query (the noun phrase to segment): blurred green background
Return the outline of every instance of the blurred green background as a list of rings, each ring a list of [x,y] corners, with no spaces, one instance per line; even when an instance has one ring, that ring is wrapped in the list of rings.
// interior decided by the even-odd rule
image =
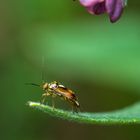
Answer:
[[[73,90],[77,93],[83,111],[88,112],[96,112],[109,111],[122,108],[140,100],[140,32],[139,21],[140,23],[139,8],[140,4],[139,0],[130,0],[125,10],[121,19],[116,24],[111,24],[106,14],[99,16],[93,16],[87,13],[85,9],[80,5],[78,1],[74,2],[71,0],[57,0],[53,1],[43,0],[4,0],[0,2],[0,15],[1,19],[0,24],[0,96],[1,103],[0,126],[0,139],[3,140],[65,140],[78,139],[83,140],[87,139],[124,140],[133,140],[140,139],[140,125],[118,126],[103,126],[78,124],[57,119],[51,117],[47,114],[32,109],[25,105],[28,100],[39,101],[43,91],[37,87],[27,86],[24,84],[28,82],[42,83],[42,71],[45,71],[46,81],[50,82],[56,80]],[[56,107],[70,110],[69,104],[56,98]],[[42,66],[42,57],[45,56],[45,66]],[[48,102],[51,106],[51,100],[49,97]]]

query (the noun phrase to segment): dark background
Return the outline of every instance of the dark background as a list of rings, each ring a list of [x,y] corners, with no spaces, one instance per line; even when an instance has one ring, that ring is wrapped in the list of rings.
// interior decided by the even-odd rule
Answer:
[[[109,111],[122,108],[140,100],[140,29],[139,25],[140,21],[140,4],[139,0],[129,0],[128,6],[126,7],[122,17],[117,23],[111,24],[106,14],[99,16],[93,16],[87,13],[85,9],[80,5],[78,1],[74,2],[71,0],[4,0],[0,2],[0,66],[0,101],[1,105],[0,122],[0,140],[13,140],[17,139],[22,140],[69,140],[76,139],[83,140],[87,139],[124,140],[135,140],[140,139],[140,125],[119,126],[91,125],[79,124],[65,121],[54,118],[40,111],[31,109],[26,105],[27,101],[39,101],[43,91],[37,87],[28,86],[24,83],[31,82],[40,84],[42,81],[42,72],[45,72],[45,78],[48,83],[55,80],[60,82],[76,92],[83,110],[86,112],[96,112]],[[56,107],[70,110],[69,104],[56,98]],[[42,57],[45,57],[45,64],[42,63]],[[48,102],[51,106],[51,100],[49,97]]]

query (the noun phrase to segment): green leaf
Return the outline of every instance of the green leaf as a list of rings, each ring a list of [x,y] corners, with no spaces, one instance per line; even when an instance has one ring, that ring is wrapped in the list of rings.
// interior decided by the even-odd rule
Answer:
[[[90,124],[140,124],[140,102],[136,103],[133,105],[120,110],[110,112],[96,113],[90,113],[84,112],[74,113],[70,111],[65,111],[61,109],[54,109],[51,107],[50,106],[41,104],[36,102],[31,102],[32,101],[28,102],[28,104],[29,106],[40,110],[46,113],[47,113],[52,116],[64,119],[65,120],[73,121],[81,123]]]

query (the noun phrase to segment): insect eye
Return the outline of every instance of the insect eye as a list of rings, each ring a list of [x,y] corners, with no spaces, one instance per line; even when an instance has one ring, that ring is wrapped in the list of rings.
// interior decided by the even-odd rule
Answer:
[[[52,89],[54,89],[58,87],[58,85],[56,84],[51,84],[50,87]]]

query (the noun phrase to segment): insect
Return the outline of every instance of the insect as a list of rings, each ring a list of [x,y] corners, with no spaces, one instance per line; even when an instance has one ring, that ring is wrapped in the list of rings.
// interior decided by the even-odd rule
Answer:
[[[41,87],[43,89],[44,93],[42,94],[42,98],[41,103],[44,103],[46,99],[47,96],[52,96],[52,106],[54,110],[54,102],[53,98],[57,96],[62,98],[70,103],[72,107],[72,111],[74,111],[75,108],[76,113],[79,109],[80,111],[80,105],[76,96],[74,92],[71,90],[67,88],[61,84],[55,81],[54,81],[50,83],[45,82],[41,85],[36,84],[32,83],[28,83],[28,84]]]

